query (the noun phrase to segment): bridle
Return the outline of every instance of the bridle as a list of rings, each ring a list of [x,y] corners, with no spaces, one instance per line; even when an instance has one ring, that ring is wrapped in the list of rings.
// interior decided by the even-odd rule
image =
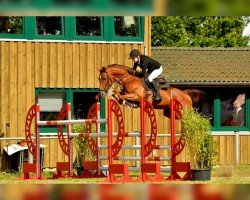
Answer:
[[[105,73],[107,76],[108,82],[104,89],[101,89],[98,91],[102,92],[103,90],[106,94],[110,88],[116,83],[118,83],[120,85],[122,84],[120,83],[123,78],[128,75],[128,73],[124,73],[126,74],[124,75],[119,79],[118,79],[112,75],[108,75],[110,74],[106,71],[102,73]],[[114,81],[111,80],[113,79]]]

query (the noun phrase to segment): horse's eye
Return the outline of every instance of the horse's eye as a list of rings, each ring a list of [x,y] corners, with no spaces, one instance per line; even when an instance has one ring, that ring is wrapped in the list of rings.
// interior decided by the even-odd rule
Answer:
[[[106,80],[106,77],[99,76],[99,80],[104,80],[102,81]]]

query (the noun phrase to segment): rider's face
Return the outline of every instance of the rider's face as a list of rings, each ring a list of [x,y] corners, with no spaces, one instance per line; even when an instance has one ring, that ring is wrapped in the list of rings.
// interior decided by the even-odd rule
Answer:
[[[139,61],[139,56],[132,58],[133,62],[135,63]]]

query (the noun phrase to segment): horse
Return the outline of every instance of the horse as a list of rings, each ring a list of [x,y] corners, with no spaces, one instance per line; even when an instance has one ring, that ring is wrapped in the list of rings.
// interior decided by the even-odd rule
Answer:
[[[198,105],[201,100],[205,101],[204,100],[204,95],[205,93],[197,89],[193,89],[181,90],[177,88],[169,86],[170,87],[164,87],[159,90],[162,100],[160,101],[154,101],[152,92],[146,89],[145,85],[145,81],[138,77],[130,74],[128,72],[129,67],[117,64],[111,64],[106,67],[102,67],[99,71],[100,72],[99,76],[99,80],[100,86],[99,85],[100,96],[104,96],[111,91],[112,96],[116,99],[119,103],[131,108],[135,108],[140,106],[140,100],[143,98],[148,100],[152,104],[153,108],[158,109],[162,109],[164,110],[170,106],[170,99],[173,98],[177,99],[181,104],[183,108],[194,107]],[[122,89],[120,91],[114,87],[118,85],[122,86]]]

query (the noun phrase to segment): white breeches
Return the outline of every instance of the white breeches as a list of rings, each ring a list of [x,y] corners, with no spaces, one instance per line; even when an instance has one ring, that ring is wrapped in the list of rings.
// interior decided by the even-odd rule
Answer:
[[[160,68],[153,71],[148,77],[149,82],[151,82],[160,75],[161,75],[163,71],[163,67],[161,66]]]

